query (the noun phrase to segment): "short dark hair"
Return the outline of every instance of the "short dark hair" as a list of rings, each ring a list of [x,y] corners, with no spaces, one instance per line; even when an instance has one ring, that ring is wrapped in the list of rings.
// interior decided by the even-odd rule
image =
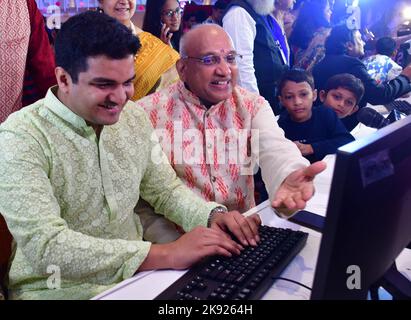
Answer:
[[[301,69],[294,68],[287,71],[283,74],[280,80],[278,87],[278,94],[280,95],[282,94],[282,90],[284,87],[287,81],[297,82],[295,83],[307,82],[313,90],[315,89],[314,82],[314,80],[311,74],[305,70]]]
[[[327,95],[330,90],[339,88],[343,88],[353,93],[356,98],[356,104],[360,101],[363,96],[365,90],[362,81],[351,74],[345,73],[341,73],[343,74],[338,74],[333,76],[327,80],[324,90]]]
[[[343,23],[333,27],[330,33],[325,42],[325,46],[326,54],[334,54],[341,55],[347,53],[347,43],[350,42],[354,43],[354,34],[357,29],[349,29],[346,24],[347,23]]]
[[[74,83],[77,83],[79,73],[87,71],[88,67],[87,58],[94,57],[102,55],[114,59],[121,59],[125,58],[129,55],[135,55],[141,46],[138,38],[132,34],[130,30],[115,19],[110,17],[103,13],[88,11],[69,18],[63,25],[56,38],[55,47],[56,65],[61,67],[69,73]]]
[[[394,39],[390,37],[382,37],[378,39],[376,43],[376,52],[379,54],[388,56],[392,56],[396,48],[396,43]]]

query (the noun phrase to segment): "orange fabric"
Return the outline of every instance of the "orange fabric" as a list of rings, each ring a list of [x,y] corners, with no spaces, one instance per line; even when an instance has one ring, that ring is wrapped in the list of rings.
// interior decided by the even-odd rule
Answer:
[[[136,77],[134,81],[134,87],[135,91],[132,100],[135,101],[147,95],[153,88],[162,75],[164,73],[173,67],[179,58],[179,54],[169,46],[163,43],[161,40],[147,32],[142,32],[138,34],[141,44],[141,48],[137,54],[135,62],[135,67]],[[174,81],[178,81],[177,77]]]

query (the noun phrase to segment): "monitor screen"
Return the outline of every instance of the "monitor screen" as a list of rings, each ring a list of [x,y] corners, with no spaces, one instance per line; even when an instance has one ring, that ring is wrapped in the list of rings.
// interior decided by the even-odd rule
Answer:
[[[341,147],[337,154],[326,217],[313,285],[311,299],[366,299],[370,286],[377,282],[391,266],[399,254],[411,241],[411,117],[407,117],[375,132],[374,134]]]

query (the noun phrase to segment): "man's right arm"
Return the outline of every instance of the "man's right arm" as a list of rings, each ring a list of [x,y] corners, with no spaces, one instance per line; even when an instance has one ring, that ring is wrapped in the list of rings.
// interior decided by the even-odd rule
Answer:
[[[223,19],[223,28],[229,35],[237,52],[244,57],[238,61],[239,78],[238,85],[250,91],[259,93],[253,60],[254,41],[256,36],[256,29],[255,22],[245,9],[236,6],[229,9],[229,10]]]
[[[242,246],[230,239],[224,232],[210,228],[200,226],[185,234],[175,241],[165,244],[153,244],[146,258],[137,271],[156,269],[184,269],[188,268],[205,257],[212,255],[217,255],[232,256],[232,254],[239,254]]]
[[[259,139],[258,154],[253,151],[254,156],[258,157],[259,165],[261,169],[262,177],[268,191],[270,200],[273,200],[278,189],[287,176],[296,170],[306,167],[310,164],[306,159],[302,157],[300,152],[295,144],[285,137],[283,129],[279,127],[272,110],[266,100],[261,97],[256,100],[261,106],[252,121],[252,129],[257,130]]]
[[[34,139],[32,135],[24,132],[20,128],[15,131],[13,127],[10,131],[0,130],[0,211],[6,220],[10,231],[15,239],[17,246],[34,272],[33,276],[47,276],[47,268],[51,265],[59,266],[63,279],[93,283],[97,283],[101,278],[107,283],[115,283],[132,276],[148,254],[151,244],[147,242],[118,239],[107,239],[89,235],[73,230],[62,217],[64,206],[58,198],[48,176],[53,167],[48,154],[49,150],[40,146],[45,142]],[[80,189],[78,195],[73,195],[73,202],[82,194]],[[61,183],[65,183],[64,176]]]
[[[0,209],[17,244],[17,249],[21,251],[33,271],[33,276],[49,276],[46,269],[51,265],[58,266],[63,280],[93,283],[116,283],[129,278],[138,271],[156,269],[185,269],[206,256],[216,254],[229,256],[240,252],[241,246],[232,240],[224,232],[203,226],[196,227],[176,241],[166,244],[156,245],[140,240],[108,239],[103,236],[91,236],[72,229],[61,215],[64,208],[55,191],[48,177],[51,166],[46,150],[29,134],[1,130],[0,135],[0,187]],[[82,194],[78,189],[79,194],[73,195],[73,201]],[[208,213],[204,216],[207,220]]]

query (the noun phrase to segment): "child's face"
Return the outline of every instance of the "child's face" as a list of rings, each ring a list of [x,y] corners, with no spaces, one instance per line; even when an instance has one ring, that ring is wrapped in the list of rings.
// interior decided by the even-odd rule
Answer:
[[[292,120],[298,122],[302,122],[306,121],[311,118],[313,102],[316,100],[317,96],[316,90],[313,90],[310,85],[306,82],[297,83],[292,81],[287,81],[282,89],[281,94],[279,98],[281,103],[287,110]]]
[[[344,88],[339,87],[336,89],[330,89],[327,94],[323,89],[320,93],[320,99],[323,104],[328,107],[332,108],[336,113],[339,118],[343,118],[347,116],[352,114],[356,109],[357,100],[354,94],[350,91]]]

